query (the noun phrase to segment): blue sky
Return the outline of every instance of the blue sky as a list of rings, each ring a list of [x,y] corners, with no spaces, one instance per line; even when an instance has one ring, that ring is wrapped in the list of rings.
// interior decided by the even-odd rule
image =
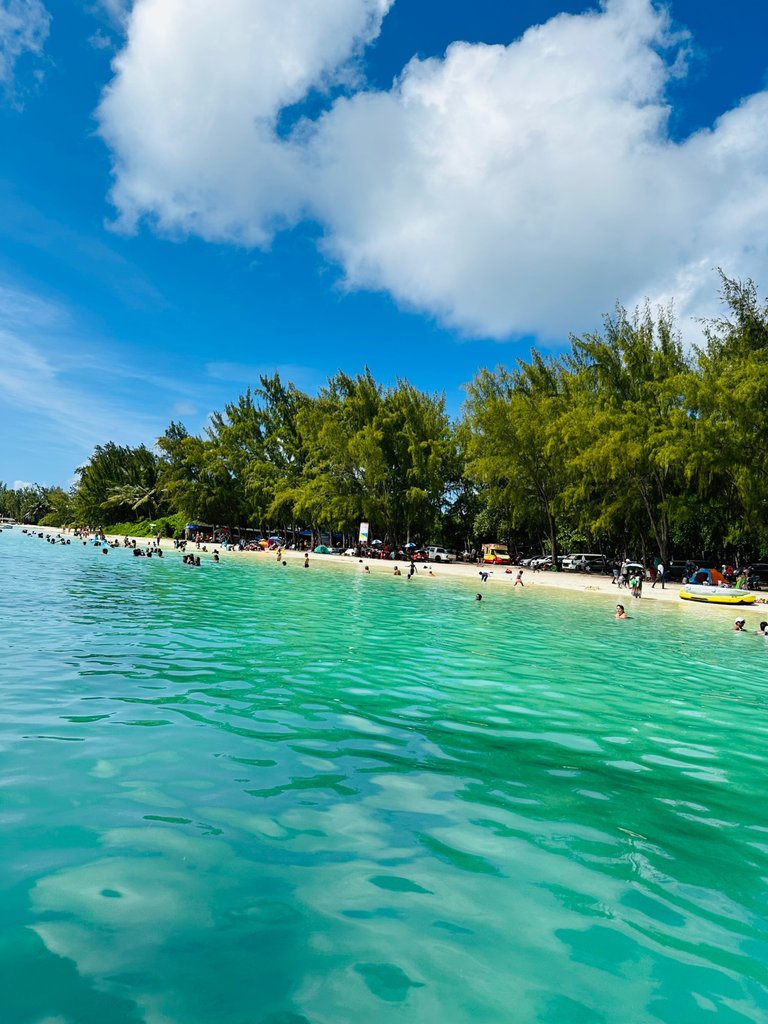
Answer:
[[[696,338],[695,317],[717,311],[715,265],[765,286],[768,267],[768,12],[762,0],[672,0],[666,7],[643,0],[610,0],[605,4],[474,0],[259,0],[0,0],[0,480],[66,484],[97,442],[150,443],[173,418],[201,431],[209,413],[274,369],[311,393],[339,368],[354,374],[367,365],[382,382],[405,376],[422,389],[445,392],[450,411],[459,411],[463,385],[480,366],[511,362],[537,344],[557,350],[572,331],[593,330],[615,302],[675,301],[684,335]]]

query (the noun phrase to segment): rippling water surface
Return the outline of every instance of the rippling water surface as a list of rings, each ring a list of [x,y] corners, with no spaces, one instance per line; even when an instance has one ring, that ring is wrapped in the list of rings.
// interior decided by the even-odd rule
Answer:
[[[763,1022],[768,1018],[768,813],[768,641],[729,632],[732,616],[718,609],[636,606],[632,621],[613,622],[611,600],[491,586],[480,604],[465,583],[398,579],[331,568],[225,563],[189,569],[175,556],[151,561],[77,545],[55,547],[15,531],[0,535],[0,735],[1,783],[0,968],[4,1024],[387,1024],[398,1020],[426,1024],[591,1024]]]

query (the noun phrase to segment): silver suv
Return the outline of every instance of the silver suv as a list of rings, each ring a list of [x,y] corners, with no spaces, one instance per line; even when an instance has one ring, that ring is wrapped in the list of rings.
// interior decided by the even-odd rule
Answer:
[[[607,571],[607,563],[605,558],[602,554],[588,553],[577,553],[568,555],[563,561],[562,568],[567,571],[584,572],[588,573],[595,572],[599,573]]]
[[[434,562],[441,562],[450,563],[454,562],[456,558],[455,553],[443,547],[437,546],[428,546],[426,550],[429,561]]]

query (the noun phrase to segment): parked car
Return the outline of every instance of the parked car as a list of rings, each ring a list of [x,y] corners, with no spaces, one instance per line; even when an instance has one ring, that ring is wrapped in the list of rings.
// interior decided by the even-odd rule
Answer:
[[[441,546],[431,545],[426,548],[427,554],[430,561],[435,562],[439,562],[450,563],[455,561],[456,557],[455,553]]]
[[[416,562],[427,562],[430,560],[426,549],[415,549],[409,552],[408,558]]]
[[[535,570],[551,570],[553,563],[552,555],[541,555],[530,560],[529,567]],[[559,568],[563,567],[565,556],[558,556],[557,563]]]
[[[562,562],[562,566],[563,570],[568,571],[591,573],[604,573],[608,571],[608,566],[605,558],[602,554],[588,553],[574,553],[565,557]]]

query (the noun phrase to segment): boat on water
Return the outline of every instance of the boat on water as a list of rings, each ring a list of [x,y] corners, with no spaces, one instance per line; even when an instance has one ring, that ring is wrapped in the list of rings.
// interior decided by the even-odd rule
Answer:
[[[679,594],[680,598],[703,603],[734,605],[754,604],[756,596],[749,591],[730,586],[724,576],[717,569],[698,569],[692,575],[690,582],[684,584]]]
[[[5,517],[0,517],[0,530],[11,529],[17,524],[13,518]]]

